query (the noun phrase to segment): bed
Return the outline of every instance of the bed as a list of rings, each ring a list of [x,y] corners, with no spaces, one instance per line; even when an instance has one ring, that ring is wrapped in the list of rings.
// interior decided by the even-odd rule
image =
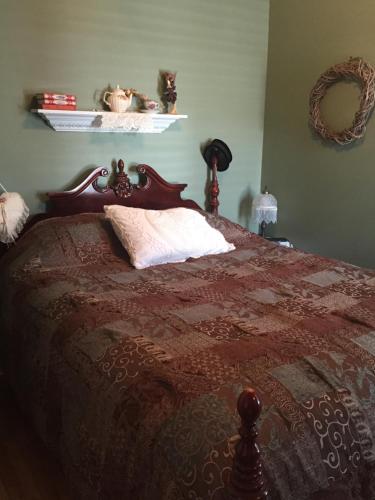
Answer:
[[[375,272],[276,245],[221,217],[202,212],[211,226],[218,229],[237,247],[233,252],[138,270],[132,268],[127,255],[102,212],[103,204],[119,204],[154,209],[182,206],[200,211],[195,201],[181,199],[184,184],[169,184],[149,166],[139,165],[140,182],[132,185],[121,161],[113,182],[100,188],[99,178],[109,175],[106,169],[97,169],[73,191],[49,194],[49,212],[35,219],[18,242],[0,261],[1,339],[2,364],[20,405],[47,446],[60,460],[75,500],[170,500],[185,499],[366,500],[375,499],[374,469],[375,397]]]

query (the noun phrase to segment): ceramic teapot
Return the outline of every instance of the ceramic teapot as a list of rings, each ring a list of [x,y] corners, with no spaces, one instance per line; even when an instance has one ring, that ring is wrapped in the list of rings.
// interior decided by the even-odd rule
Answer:
[[[130,105],[132,100],[132,92],[130,91],[123,90],[118,86],[112,92],[108,91],[104,92],[103,101],[108,105],[112,112],[116,112],[120,113],[126,111]],[[109,95],[108,101],[107,99],[107,95]]]

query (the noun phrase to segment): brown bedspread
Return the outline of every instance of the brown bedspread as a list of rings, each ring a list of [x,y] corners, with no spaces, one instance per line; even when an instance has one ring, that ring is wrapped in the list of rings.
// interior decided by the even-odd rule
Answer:
[[[333,500],[374,499],[375,421],[375,272],[276,246],[221,218],[209,220],[238,248],[232,253],[138,271],[133,269],[110,227],[101,215],[86,214],[41,222],[31,229],[4,259],[0,268],[1,338],[6,369],[21,405],[31,417],[41,437],[60,458],[75,498],[90,500],[137,500],[218,499],[231,466],[232,440],[239,424],[235,409],[238,394],[246,385],[256,388],[264,406],[259,423],[260,441],[272,499],[328,499]]]

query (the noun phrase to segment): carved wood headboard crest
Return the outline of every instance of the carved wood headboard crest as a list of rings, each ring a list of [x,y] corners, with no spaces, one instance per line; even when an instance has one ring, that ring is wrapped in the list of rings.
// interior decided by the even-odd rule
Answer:
[[[125,166],[123,160],[118,160],[118,171],[115,184],[112,187],[117,196],[122,198],[126,198],[132,195],[133,189],[133,185],[130,181],[129,177],[124,171]]]
[[[133,184],[125,171],[124,161],[120,159],[114,173],[114,179],[103,187],[99,185],[98,179],[109,176],[108,168],[97,167],[81,184],[69,191],[48,193],[48,199],[47,212],[48,216],[61,216],[87,212],[102,212],[104,205],[116,204],[120,205],[150,209],[162,209],[178,207],[200,208],[198,204],[191,200],[181,198],[181,192],[186,188],[186,184],[169,183],[164,179],[150,166],[143,164],[137,165],[136,170],[140,178],[138,183]]]

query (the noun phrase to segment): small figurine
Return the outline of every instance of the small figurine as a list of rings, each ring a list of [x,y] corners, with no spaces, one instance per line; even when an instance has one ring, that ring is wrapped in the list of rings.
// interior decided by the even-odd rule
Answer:
[[[164,99],[166,103],[166,108],[167,113],[172,114],[176,114],[176,102],[177,96],[175,83],[176,73],[169,72],[165,72],[163,75],[165,79],[165,90],[163,94],[164,95]]]

